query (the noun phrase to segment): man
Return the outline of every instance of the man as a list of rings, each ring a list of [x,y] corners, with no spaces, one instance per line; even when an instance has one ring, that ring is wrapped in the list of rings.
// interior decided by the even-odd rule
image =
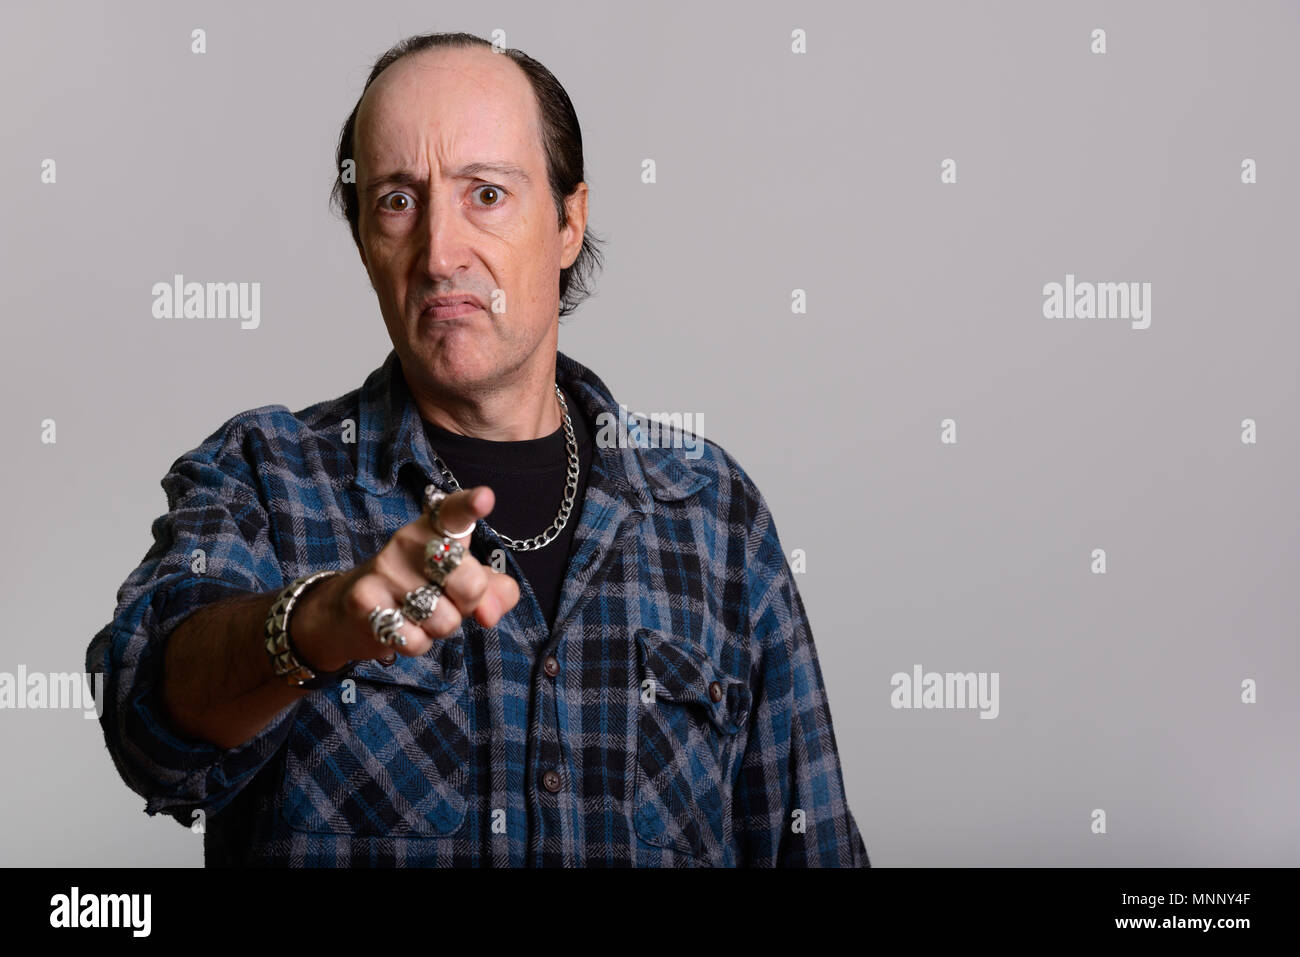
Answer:
[[[120,590],[114,619],[89,645],[88,669],[107,672],[104,735],[120,773],[153,813],[204,823],[207,864],[587,866],[868,866],[867,852],[846,802],[828,705],[806,615],[765,502],[740,466],[716,443],[681,435],[643,448],[639,432],[606,442],[620,408],[597,375],[557,350],[558,318],[577,304],[592,260],[580,131],[567,93],[538,62],[465,34],[413,37],[380,58],[340,138],[336,187],[394,348],[358,391],[296,412],[272,405],[239,414],[175,464],[163,481],[171,510],[153,524],[154,545]]]

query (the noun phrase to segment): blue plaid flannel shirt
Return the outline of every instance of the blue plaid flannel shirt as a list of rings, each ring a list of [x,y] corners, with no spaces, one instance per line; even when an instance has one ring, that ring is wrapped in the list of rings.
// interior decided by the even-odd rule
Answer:
[[[554,628],[550,630],[509,549],[506,565],[521,583],[521,601],[494,629],[472,620],[422,657],[359,663],[351,681],[313,691],[282,712],[252,740],[228,750],[180,735],[163,722],[159,673],[166,635],[199,607],[234,594],[274,591],[304,572],[362,564],[420,512],[422,491],[435,477],[426,437],[394,351],[357,391],[298,411],[271,405],[240,413],[175,463],[162,481],[170,510],[152,523],[153,545],[119,590],[113,619],[89,643],[86,669],[107,675],[102,729],[117,770],[154,816],[161,811],[190,826],[203,810],[205,859],[209,865],[379,866],[871,866],[848,805],[824,685],[806,613],[765,501],[735,459],[710,440],[694,460],[681,447],[596,446]],[[579,401],[595,436],[599,413],[620,414],[610,391],[594,372],[557,352],[557,380]],[[479,523],[470,548],[482,560],[502,543]],[[196,548],[206,554],[206,569],[192,571]],[[549,655],[559,662],[554,678],[542,666]]]

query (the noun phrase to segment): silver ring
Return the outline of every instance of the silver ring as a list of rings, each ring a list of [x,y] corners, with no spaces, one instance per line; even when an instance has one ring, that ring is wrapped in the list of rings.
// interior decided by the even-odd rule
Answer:
[[[425,487],[424,496],[424,504],[429,514],[431,523],[435,531],[446,537],[459,538],[471,535],[476,526],[476,522],[471,523],[467,529],[457,532],[449,532],[439,524],[439,514],[442,503],[448,497],[448,493],[440,489],[435,485],[431,484]]]
[[[370,627],[380,642],[386,645],[396,645],[404,647],[406,643],[406,638],[401,629],[405,623],[405,618],[399,609],[390,608],[386,609],[376,606],[369,616]]]
[[[443,593],[437,584],[427,584],[407,592],[401,609],[407,619],[418,624],[429,618],[435,609]]]
[[[438,539],[431,539],[425,546],[425,575],[435,585],[442,586],[446,578],[461,562],[465,553],[465,547],[449,535]]]

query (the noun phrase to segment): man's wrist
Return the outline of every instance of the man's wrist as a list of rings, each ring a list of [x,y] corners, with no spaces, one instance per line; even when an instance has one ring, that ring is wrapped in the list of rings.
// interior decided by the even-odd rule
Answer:
[[[302,663],[318,674],[340,671],[353,662],[335,647],[334,630],[329,627],[332,617],[327,613],[331,604],[332,590],[337,584],[336,578],[332,576],[306,591],[297,601],[287,628],[288,641]]]

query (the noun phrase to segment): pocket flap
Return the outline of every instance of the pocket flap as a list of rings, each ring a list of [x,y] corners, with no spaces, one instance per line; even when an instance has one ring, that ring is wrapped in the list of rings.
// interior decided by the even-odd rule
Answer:
[[[747,718],[751,700],[750,690],[746,682],[726,673],[714,663],[703,647],[688,637],[670,635],[642,627],[635,632],[646,678],[653,680],[653,692],[657,699],[700,707],[718,730],[726,734],[736,734]]]

